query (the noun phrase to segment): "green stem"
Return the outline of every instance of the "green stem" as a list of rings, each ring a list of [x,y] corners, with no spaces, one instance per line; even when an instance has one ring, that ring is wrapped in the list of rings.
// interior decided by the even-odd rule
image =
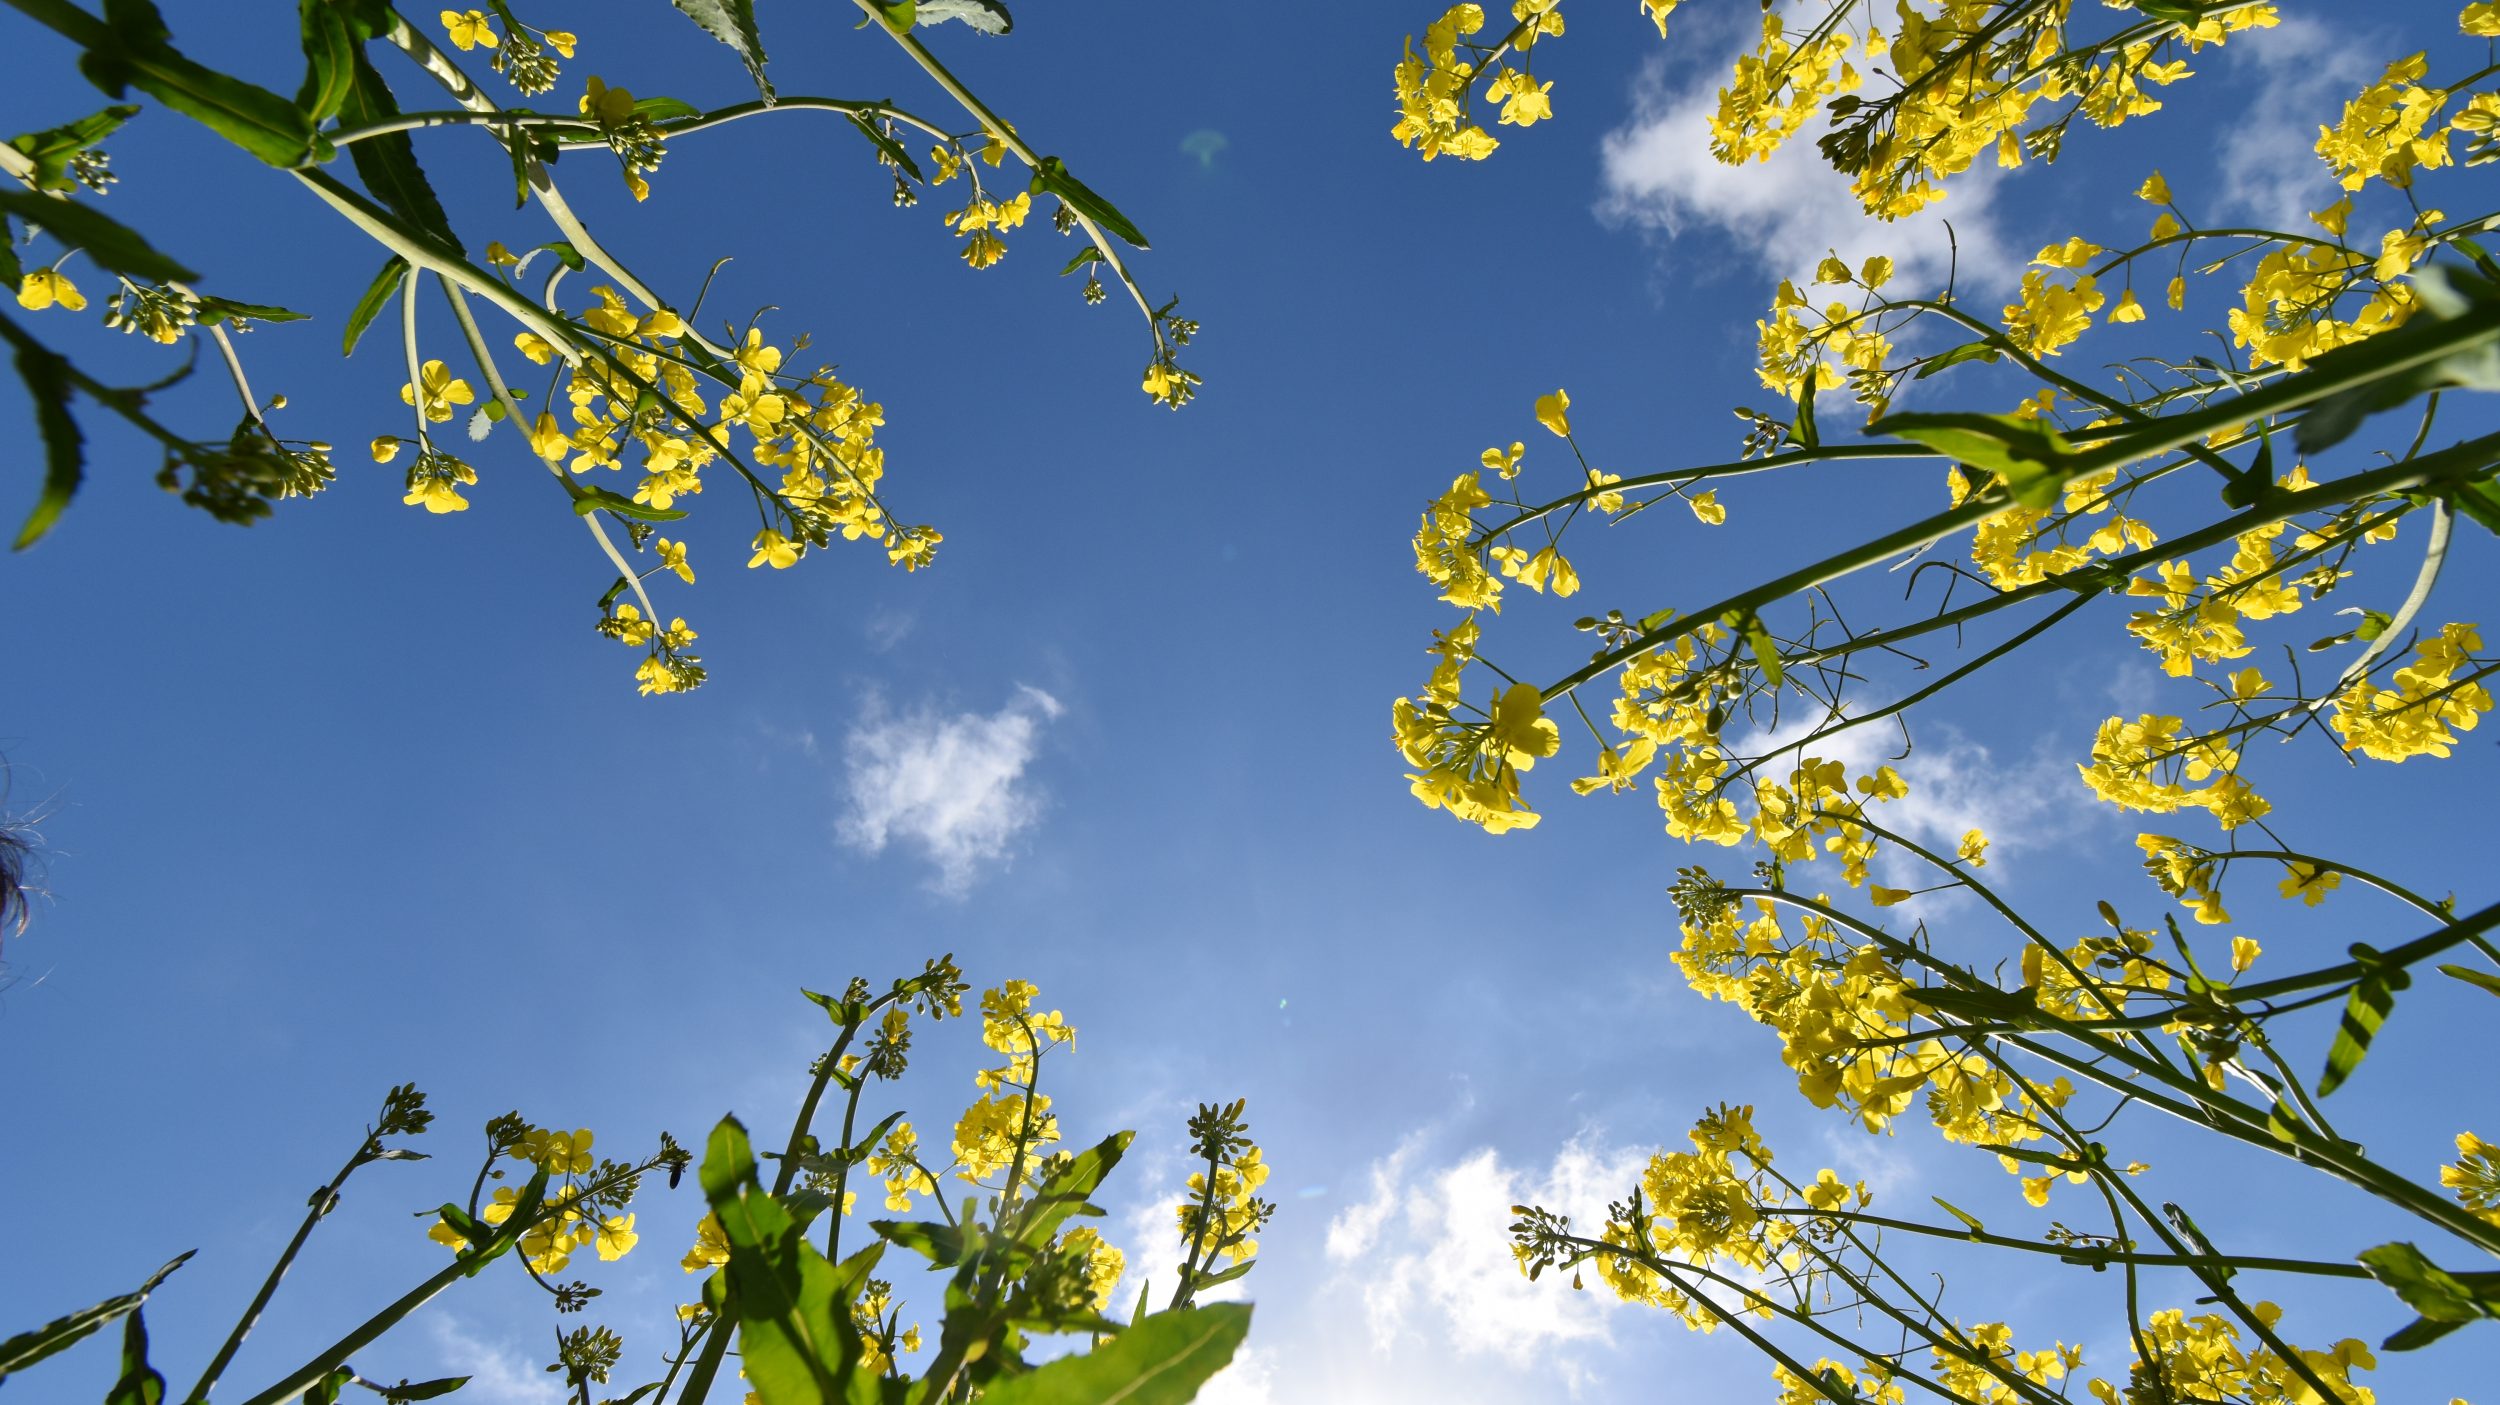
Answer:
[[[309,1211],[228,1336],[184,1399],[197,1405],[206,1400],[266,1308],[288,1270],[315,1227],[335,1206],[341,1185],[356,1170],[369,1162],[377,1144],[369,1132],[357,1149],[323,1188],[315,1193]]]

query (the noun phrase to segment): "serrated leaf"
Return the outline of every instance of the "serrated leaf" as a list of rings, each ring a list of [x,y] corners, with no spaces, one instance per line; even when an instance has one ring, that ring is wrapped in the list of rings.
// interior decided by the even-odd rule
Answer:
[[[755,22],[752,0],[670,0],[673,5],[705,31],[734,51],[747,68],[763,100],[769,105],[776,99],[775,90],[765,74],[766,57]]]
[[[957,20],[980,33],[1003,36],[1012,30],[1012,17],[1000,0],[916,0],[916,23],[923,26]]]
[[[25,550],[48,533],[83,481],[83,436],[69,406],[73,392],[65,359],[29,339],[17,341],[14,362],[28,392],[45,448],[45,485],[13,544],[13,550]],[[8,1369],[0,1358],[0,1375]]]
[[[1909,440],[1930,447],[1964,464],[1998,474],[2005,480],[2009,496],[2022,505],[2041,509],[2052,505],[2071,472],[2070,466],[2077,456],[2073,446],[2045,423],[2003,415],[1951,412],[1886,416],[1868,425],[1868,432]]]
[[[633,105],[633,113],[655,122],[659,122],[703,115],[702,110],[690,103],[672,97],[655,96],[639,99]]]
[[[125,1314],[135,1313],[153,1291],[197,1251],[187,1251],[164,1264],[137,1289],[59,1318],[45,1325],[0,1342],[0,1378],[5,1378],[74,1344]]]
[[[982,1391],[985,1405],[1185,1405],[1214,1374],[1228,1364],[1249,1328],[1252,1308],[1246,1304],[1221,1304],[1162,1313],[1142,1320],[1086,1354],[1058,1359],[1026,1374],[995,1378]]]
[[[345,329],[342,355],[351,355],[366,329],[400,287],[401,281],[408,273],[409,265],[400,256],[394,255],[388,259],[351,311]]]
[[[195,62],[170,46],[161,16],[149,0],[106,0],[104,21],[93,35],[79,38],[87,49],[79,61],[82,72],[109,95],[116,96],[133,86],[200,122],[269,165],[285,168],[331,159],[336,151],[301,108],[277,94]]]
[[[374,197],[394,213],[442,243],[451,253],[465,257],[464,249],[418,161],[412,140],[407,132],[388,132],[358,141],[348,148],[357,174]],[[400,110],[386,83],[359,48],[351,53],[350,90],[340,110],[341,120],[350,125],[364,125],[399,117]]]
[[[308,69],[296,100],[298,108],[316,125],[338,114],[352,84],[355,42],[339,12],[326,0],[299,0],[301,39]]]
[[[143,282],[193,281],[200,276],[188,267],[154,250],[141,235],[88,205],[74,201],[49,198],[21,189],[0,188],[0,209],[28,223],[41,226],[64,244],[79,246],[100,265]]]

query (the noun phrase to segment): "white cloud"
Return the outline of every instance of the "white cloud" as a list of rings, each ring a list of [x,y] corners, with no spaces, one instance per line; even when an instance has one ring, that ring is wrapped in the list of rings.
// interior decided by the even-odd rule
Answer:
[[[1574,1292],[1551,1277],[1532,1283],[1520,1272],[1505,1234],[1513,1204],[1535,1204],[1569,1214],[1578,1222],[1603,1221],[1603,1206],[1634,1184],[1644,1157],[1635,1151],[1603,1148],[1589,1138],[1574,1139],[1542,1170],[1506,1165],[1494,1149],[1480,1148],[1443,1167],[1417,1168],[1419,1139],[1412,1139],[1372,1167],[1369,1198],[1342,1211],[1329,1226],[1326,1255],[1338,1267],[1338,1282],[1358,1292],[1376,1352],[1389,1352],[1406,1339],[1420,1337],[1461,1357],[1492,1355],[1513,1368],[1559,1364],[1565,1381],[1575,1387],[1588,1371],[1577,1351],[1590,1344],[1610,1344],[1606,1317],[1618,1305],[1607,1292]]]
[[[1237,1351],[1231,1362],[1202,1388],[1195,1397],[1196,1405],[1273,1405],[1278,1399],[1272,1360],[1260,1348],[1246,1345]]]
[[[904,715],[890,715],[872,699],[868,719],[845,738],[848,811],[838,827],[843,841],[874,855],[898,839],[919,847],[937,868],[934,887],[956,897],[967,891],[985,867],[1006,862],[1012,840],[1039,818],[1043,801],[1024,775],[1038,752],[1041,728],[1064,711],[1058,700],[1036,688],[1020,685],[1016,696],[996,713],[944,715],[927,705]]]
[[[448,1312],[429,1316],[426,1324],[434,1337],[442,1374],[470,1376],[469,1382],[457,1395],[469,1405],[560,1405],[566,1398],[557,1378],[517,1350],[488,1341]]]
[[[1829,250],[1854,266],[1878,252],[1895,258],[1897,277],[1923,292],[1957,269],[1962,280],[1995,286],[2009,283],[2022,258],[2007,249],[1991,212],[2002,174],[1986,162],[1953,179],[1950,198],[1917,215],[1887,224],[1865,215],[1846,178],[1826,165],[1814,141],[1826,130],[1820,120],[1765,161],[1731,168],[1711,156],[1708,125],[1726,63],[1703,66],[1682,87],[1670,83],[1664,63],[1651,64],[1636,89],[1632,120],[1604,137],[1601,216],[1675,239],[1695,230],[1719,233],[1770,278],[1804,278]]]
[[[2334,121],[2344,101],[2375,75],[2375,66],[2365,55],[2372,49],[2325,22],[2288,15],[2272,30],[2247,36],[2224,49],[2238,67],[2255,70],[2259,89],[2242,103],[2225,129],[2217,154],[2222,178],[2221,198],[2231,212],[2283,229],[2307,228],[2306,212],[2324,207],[2340,194],[2329,170],[2314,153],[2319,126]],[[2173,184],[2192,212],[2195,206],[2193,194]]]

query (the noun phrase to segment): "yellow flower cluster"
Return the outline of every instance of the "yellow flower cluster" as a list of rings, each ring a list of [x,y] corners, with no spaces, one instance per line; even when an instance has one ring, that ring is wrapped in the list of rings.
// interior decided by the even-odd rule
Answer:
[[[2185,808],[2206,808],[2225,831],[2265,816],[2272,808],[2237,772],[2241,755],[2217,735],[2186,735],[2181,717],[2144,713],[2131,723],[2122,717],[2106,718],[2095,734],[2088,763],[2077,766],[2084,781],[2100,799],[2123,809],[2152,813],[2172,813]]]
[[[1256,1256],[1258,1241],[1248,1236],[1266,1220],[1266,1206],[1252,1197],[1270,1176],[1261,1149],[1253,1145],[1236,1153],[1233,1162],[1215,1167],[1212,1200],[1208,1199],[1208,1181],[1205,1171],[1191,1173],[1176,1212],[1179,1239],[1184,1252],[1216,1250],[1237,1263]]]
[[[2096,558],[2152,546],[2159,539],[2151,525],[2118,509],[2134,485],[2121,486],[2118,469],[2076,479],[2065,487],[2059,510],[2012,505],[1983,519],[1975,528],[1971,553],[1973,564],[2000,590],[2014,590],[2081,567]],[[1947,473],[1947,486],[1951,505],[1960,506],[1982,485],[2002,484],[2000,476],[1957,467]],[[2053,389],[2026,403],[2021,417],[2037,418],[2055,398]]]
[[[1854,309],[1836,299],[1817,311],[1789,280],[1783,280],[1776,290],[1769,321],[1757,320],[1757,376],[1763,385],[1791,403],[1804,394],[1810,377],[1815,392],[1838,388],[1852,370],[1860,384],[1857,400],[1870,406],[1870,417],[1881,414],[1888,401],[1876,385],[1894,348],[1877,323],[1877,313],[1865,307]],[[1876,255],[1854,272],[1834,256],[1825,258],[1813,279],[1817,285],[1859,285],[1871,296],[1892,276],[1892,259]]]
[[[2151,1314],[2138,1340],[2151,1347],[2152,1361],[2136,1361],[2134,1377],[2157,1371],[2171,1398],[2183,1400],[2310,1401],[2318,1397],[2288,1362],[2267,1348],[2247,1352],[2239,1344],[2237,1326],[2218,1313],[2188,1317],[2181,1309],[2165,1309]],[[2350,1405],[2374,1405],[2375,1393],[2351,1381],[2353,1371],[2374,1369],[2375,1357],[2361,1341],[2347,1338],[2325,1353],[2293,1347],[2302,1362]],[[2139,1392],[2096,1379],[2087,1384],[2092,1397],[2106,1405],[2142,1398]],[[2272,1330],[2282,1310],[2270,1301],[2253,1304],[2255,1316]]]
[[[2440,1184],[2453,1192],[2460,1203],[2493,1224],[2500,1225],[2500,1147],[2471,1132],[2461,1132],[2455,1138],[2458,1160],[2441,1168]]]
[[[1469,98],[1476,82],[1485,82],[1485,98],[1502,105],[1498,123],[1525,127],[1552,116],[1551,82],[1539,84],[1525,68],[1510,67],[1502,61],[1513,55],[1525,58],[1540,38],[1564,33],[1559,0],[1513,0],[1515,26],[1494,46],[1466,45],[1474,57],[1460,59],[1461,40],[1483,31],[1486,12],[1472,0],[1452,6],[1426,28],[1423,55],[1416,55],[1412,38],[1393,74],[1399,117],[1390,132],[1403,146],[1418,149],[1426,162],[1446,154],[1462,160],[1480,160],[1492,154],[1500,142],[1469,116]]]
[[[1712,155],[1724,164],[1737,165],[1765,159],[1812,122],[1828,98],[1858,90],[1863,79],[1846,59],[1856,40],[1844,30],[1827,29],[1792,44],[1780,15],[1765,8],[1757,48],[1738,59],[1726,84],[1718,92],[1718,107],[1709,119]]]
[[[590,1189],[589,1179],[596,1166],[590,1150],[595,1136],[589,1129],[567,1131],[530,1127],[504,1154],[553,1177],[545,1204],[556,1212],[525,1231],[517,1245],[532,1271],[541,1275],[563,1272],[578,1249],[593,1248],[601,1261],[614,1261],[626,1255],[639,1241],[633,1214],[589,1215],[575,1206]],[[510,1185],[498,1187],[478,1217],[489,1225],[504,1225],[519,1208],[521,1191]],[[457,1253],[469,1252],[468,1242],[449,1222],[437,1219],[427,1237]]]
[[[1095,1312],[1107,1311],[1111,1304],[1111,1295],[1125,1268],[1125,1257],[1122,1251],[1102,1238],[1099,1232],[1088,1225],[1067,1231],[1058,1242],[1062,1252],[1081,1257],[1090,1305]]]
[[[2414,661],[2394,672],[2392,689],[2361,680],[2337,696],[2330,721],[2347,748],[2374,759],[2398,763],[2415,756],[2446,757],[2459,738],[2454,733],[2472,730],[2493,705],[2492,693],[2476,680],[2490,676],[2500,664],[2477,659],[2483,644],[2473,623],[2450,623],[2417,644]]]

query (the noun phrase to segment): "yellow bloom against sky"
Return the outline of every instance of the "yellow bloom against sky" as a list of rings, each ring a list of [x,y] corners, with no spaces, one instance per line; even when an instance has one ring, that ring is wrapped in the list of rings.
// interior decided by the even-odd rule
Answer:
[[[1831,306],[1933,283],[1958,252],[1963,302],[2102,385],[2130,339],[2222,324],[2237,284],[2172,264],[2098,275],[2072,242],[2140,243],[2164,195],[2201,224],[2288,219],[2308,230],[2347,193],[2335,169],[2275,192],[2234,163],[2307,151],[2386,62],[2452,43],[2457,6],[2315,7],[2281,30],[2235,37],[2159,91],[2167,111],[1998,167],[1994,132],[1965,193],[1869,235],[1859,197],[1780,153],[1723,185],[1658,156],[1668,135],[1706,146],[1718,82],[1759,41],[1756,10],[1565,5],[1570,27],[1534,45],[1534,90],[1436,127],[1430,7],[1353,6],[1275,60],[1275,15],[1119,0],[1099,14],[1018,7],[1016,34],[930,40],[1153,235],[1167,295],[1205,320],[1181,414],[1141,403],[1135,326],[1085,306],[1042,198],[976,161],[906,212],[871,149],[833,119],[679,137],[639,205],[598,147],[560,166],[620,256],[696,284],[733,255],[689,316],[759,379],[702,393],[738,452],[795,415],[850,413],[915,478],[910,514],[811,551],[744,513],[700,435],[639,439],[604,393],[575,412],[571,376],[510,329],[487,329],[512,384],[531,393],[482,443],[467,436],[489,387],[421,304],[439,376],[401,366],[393,310],[343,364],[335,337],[376,260],[265,239],[232,194],[238,171],[173,119],[136,122],[115,143],[111,209],[146,212],[171,249],[241,297],[310,288],[317,322],[255,330],[244,349],[292,431],[356,448],[303,512],[238,533],[176,510],[152,481],[154,450],[100,420],[76,507],[38,549],[0,562],[10,648],[0,666],[11,809],[44,811],[55,898],[6,954],[0,1040],[13,1082],[0,1193],[49,1205],[67,1148],[128,1148],[135,1133],[180,1167],[147,1190],[147,1214],[18,1216],[8,1261],[73,1266],[44,1282],[0,1273],[0,1333],[127,1288],[165,1256],[201,1252],[148,1329],[165,1361],[200,1361],[222,1327],[184,1304],[242,1300],[266,1269],[268,1224],[332,1166],[373,1093],[418,1078],[442,1113],[440,1153],[514,1105],[595,1160],[734,1111],[785,1117],[792,1077],[820,1049],[787,992],[949,950],[977,987],[1028,978],[1083,1033],[1047,1089],[1069,1147],[1140,1131],[1099,1222],[1136,1276],[1169,1285],[1177,1202],[1194,1170],[1169,1135],[1198,1099],[1247,1095],[1279,1207],[1248,1285],[1262,1306],[1233,1405],[1643,1399],[1673,1378],[1696,1401],[1776,1399],[1767,1367],[1717,1336],[1521,1276],[1500,1237],[1510,1204],[1548,1203],[1595,1224],[1706,1111],[1739,1105],[1799,1182],[1869,1188],[1876,1210],[1927,1213],[1939,1193],[1988,1222],[2042,1231],[2089,1193],[2059,1180],[2041,1208],[1985,1154],[1939,1147],[1911,1105],[1880,1138],[1850,1129],[1870,1105],[1831,1068],[1835,1108],[1797,1098],[1782,1033],[1688,991],[1667,886],[1691,862],[1740,878],[1779,846],[1825,857],[1790,871],[1844,892],[1851,859],[1801,816],[1755,830],[1762,797],[1662,812],[1653,782],[1710,723],[1681,666],[1539,700],[1537,684],[1584,663],[1608,610],[1683,609],[1941,507],[1934,465],[1871,462],[1702,483],[1667,512],[1592,503],[1562,550],[1525,534],[1506,573],[1415,574],[1425,519],[1739,456],[1737,404],[1787,424],[1809,375],[1827,433],[1862,417],[1846,380],[1873,338],[1814,349]],[[1957,688],[1900,760],[1883,727],[1849,733],[1836,789],[1775,778],[1890,818],[2060,924],[2061,944],[2175,913],[2211,975],[2415,934],[2359,883],[2281,865],[2216,877],[2177,847],[2291,822],[2286,847],[2344,855],[2488,902],[2492,731],[2392,720],[2360,701],[2278,748],[2247,795],[2160,778],[2141,812],[2092,803],[2094,739],[2140,750],[2217,693],[2183,699],[2172,659],[2280,692],[2284,653],[2399,603],[2424,546],[2420,522],[2366,549],[2368,594],[2263,618],[2201,610],[2241,553],[2293,541],[2233,541],[2119,585],[2075,648]],[[2433,1183],[2500,1111],[2451,1050],[2407,1037],[2490,996],[2426,976],[2340,1096],[2339,1125]],[[253,1351],[311,1351],[327,1317],[451,1250],[403,1215],[466,1193],[437,1174],[462,1158],[376,1167],[307,1259]],[[519,12],[580,36],[561,91],[534,101],[568,114],[594,64],[606,90],[740,102],[753,96],[727,53],[595,6]],[[2382,1224],[2259,1162],[2197,1158],[2194,1137],[2148,1135],[2143,1193],[2190,1203],[2210,1234],[2264,1246],[2297,1218],[2342,1217],[2357,1243]],[[490,1287],[355,1364],[372,1378],[537,1381],[545,1348],[535,1303]],[[574,1230],[619,1326],[669,1319],[703,1215],[692,1183]],[[2113,1274],[1952,1280],[1973,1322],[2003,1318],[2023,1351],[2082,1340],[2088,1367],[2116,1369]],[[1492,704],[1505,764],[1437,794],[1517,827],[1486,836],[1418,805],[1384,702]],[[566,476],[687,517],[649,542],[654,601],[600,601],[539,448]],[[2002,533],[1944,549],[1968,592],[2142,549],[2125,506],[2054,503],[2078,528],[2056,559]],[[2384,686],[2443,688],[2449,621],[2500,631],[2500,559],[2462,525],[2422,641]],[[482,258],[487,238],[524,254],[555,235],[511,206],[509,174],[450,137],[420,147]],[[293,16],[165,3],[221,57],[288,93],[301,78]],[[913,1103],[924,1154],[1000,1146],[998,1104],[970,1120],[974,1075],[1012,1057],[971,1046]],[[1879,854],[1867,884],[1905,896],[1875,915],[2020,970],[1966,905]],[[30,55],[9,100],[12,132],[93,110],[67,54],[11,13],[0,41]],[[2381,1355],[2381,1400],[2479,1398],[2490,1359]],[[829,11],[768,16],[778,66],[874,38]],[[2276,1297],[2303,1343],[2360,1302],[2365,1335],[2394,1330],[2375,1293]],[[9,314],[41,336],[101,314],[110,274],[64,269],[87,300]],[[157,404],[221,437],[234,421],[206,369]],[[1499,678],[1470,642],[1428,654],[1472,609],[1489,641],[1541,637]],[[2381,182],[2352,193],[2355,256],[2402,224]],[[111,1351],[46,1363],[63,1398],[101,1398]],[[823,461],[764,464],[776,486],[837,499],[853,489]],[[116,372],[154,379],[180,364],[145,336],[105,341]],[[2270,269],[2252,329],[2323,277],[2312,261]],[[1405,114],[1391,67],[1415,34],[1413,147],[1388,132]],[[863,1173],[859,1217],[929,1188]],[[412,480],[420,418],[437,451],[475,467]],[[615,335],[680,337],[619,294]],[[2443,404],[2440,435],[2492,428],[2465,394]],[[1674,1162],[1660,1188],[1706,1198],[1715,1169]],[[0,397],[0,443],[32,442],[20,398]],[[2147,1277],[2196,1332],[2193,1282]],[[832,366],[842,395],[767,386]],[[2347,770],[2333,737],[2403,755]]]

